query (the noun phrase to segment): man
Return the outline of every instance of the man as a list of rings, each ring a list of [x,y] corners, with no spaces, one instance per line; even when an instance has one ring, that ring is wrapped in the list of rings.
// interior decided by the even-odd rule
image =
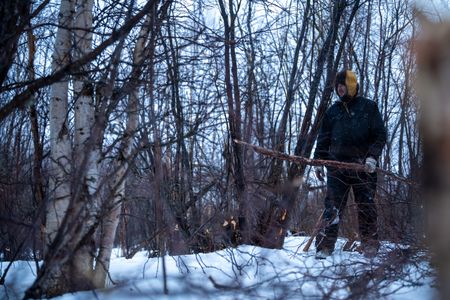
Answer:
[[[365,256],[374,257],[378,251],[379,246],[377,230],[377,213],[374,201],[377,180],[376,169],[378,159],[386,142],[386,130],[381,115],[375,102],[357,95],[359,89],[355,73],[349,70],[345,70],[337,73],[335,81],[335,88],[339,98],[325,113],[317,141],[314,157],[318,159],[325,159],[346,162],[360,163],[365,165],[365,172],[361,172],[331,168],[327,168],[327,194],[324,201],[325,206],[322,227],[316,238],[316,259],[324,259],[332,253],[337,239],[339,222],[346,204],[350,189],[352,187],[358,209],[359,230],[361,238],[361,249]],[[319,180],[324,181],[324,167],[315,167],[315,173]]]

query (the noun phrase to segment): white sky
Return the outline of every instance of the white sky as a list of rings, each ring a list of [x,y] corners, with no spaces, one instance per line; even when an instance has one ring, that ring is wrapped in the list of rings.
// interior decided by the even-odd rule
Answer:
[[[409,0],[413,3],[417,5],[417,7],[423,10],[429,14],[431,16],[437,16],[441,18],[450,19],[450,1],[442,0]]]

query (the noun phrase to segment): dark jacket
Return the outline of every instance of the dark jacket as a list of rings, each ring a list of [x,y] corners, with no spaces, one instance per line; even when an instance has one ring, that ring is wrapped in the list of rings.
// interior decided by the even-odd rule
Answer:
[[[378,160],[386,141],[386,129],[376,103],[363,97],[358,96],[347,103],[340,101],[335,102],[325,113],[319,133],[314,158],[334,160],[348,162],[357,162],[362,163],[364,159],[370,156]]]

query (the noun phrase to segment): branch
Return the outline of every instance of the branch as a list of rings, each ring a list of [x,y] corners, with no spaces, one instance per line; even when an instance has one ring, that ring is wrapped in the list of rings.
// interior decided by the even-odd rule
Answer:
[[[235,139],[234,138],[234,142],[248,147],[252,149],[256,152],[266,156],[272,157],[283,160],[289,161],[293,163],[298,164],[316,166],[324,166],[340,169],[355,170],[353,171],[365,172],[366,170],[365,166],[362,164],[319,159],[311,159],[299,156],[291,155],[286,154],[282,152],[271,150]],[[401,182],[418,187],[420,184],[416,182],[412,181],[393,173],[389,171],[386,171],[380,168],[376,168],[376,171],[384,175],[392,178]]]
[[[110,37],[104,41],[97,47],[93,50],[79,59],[62,67],[57,71],[50,75],[36,80],[30,84],[26,89],[18,94],[9,102],[0,108],[0,123],[10,114],[17,109],[22,109],[26,107],[30,104],[30,98],[35,92],[44,87],[52,84],[62,79],[66,76],[78,72],[81,68],[83,66],[97,58],[105,49],[130,32],[135,25],[140,21],[142,17],[150,11],[156,0],[148,1],[146,5],[134,16],[129,19],[122,27],[117,30],[112,32]]]
[[[214,280],[212,276],[208,276],[208,278],[216,289],[229,290],[238,290],[241,288],[238,286],[231,286],[225,285],[218,283]]]
[[[336,168],[341,169],[348,169],[358,171],[365,171],[365,167],[363,164],[343,162],[329,160],[315,159],[311,159],[299,156],[291,155],[286,154],[282,152],[272,150],[251,144],[235,139],[234,142],[252,148],[256,152],[262,154],[266,156],[273,157],[278,159],[285,160],[298,164],[308,165],[315,166],[324,166]]]

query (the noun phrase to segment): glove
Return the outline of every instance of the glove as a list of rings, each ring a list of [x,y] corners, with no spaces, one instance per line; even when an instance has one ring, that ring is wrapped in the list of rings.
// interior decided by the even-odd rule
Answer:
[[[377,160],[375,158],[371,157],[367,157],[365,161],[365,168],[366,172],[370,173],[374,173],[376,170]]]
[[[318,179],[323,182],[324,180],[325,175],[324,168],[323,166],[315,166],[314,169],[315,174]]]

